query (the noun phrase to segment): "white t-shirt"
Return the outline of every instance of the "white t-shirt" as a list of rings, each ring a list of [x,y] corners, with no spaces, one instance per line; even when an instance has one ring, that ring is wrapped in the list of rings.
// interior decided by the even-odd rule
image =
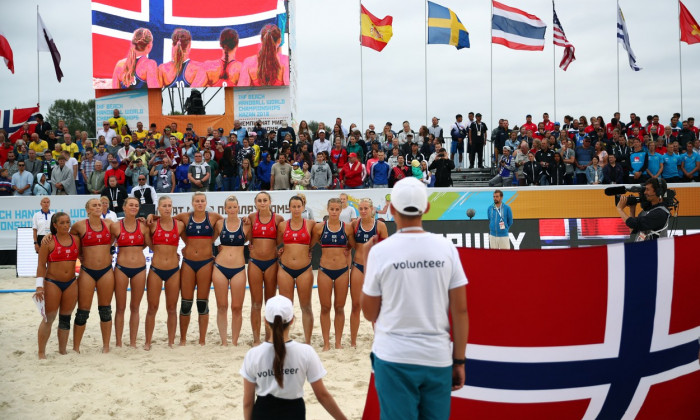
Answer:
[[[452,352],[449,332],[450,328],[448,317],[449,305],[449,290],[466,285],[467,281],[458,253],[452,242],[441,236],[427,233],[398,233],[372,247],[367,260],[363,292],[368,295],[382,298],[380,312],[375,325],[375,335],[372,350],[377,357],[388,362],[437,367],[452,366]]]
[[[66,167],[73,169],[74,167],[79,165],[78,161],[73,157],[71,157],[67,160],[66,165]],[[79,170],[76,170],[75,175],[75,180],[77,181],[79,178]]]
[[[106,214],[102,214],[101,217],[103,219],[111,220],[111,221],[115,222],[119,221],[115,212],[111,210],[108,210]]]
[[[33,219],[32,228],[37,230],[37,235],[48,235],[50,232],[51,218],[55,211],[49,210],[49,213],[47,214],[40,211],[34,214]]]
[[[348,205],[349,206],[341,210],[341,212],[339,216],[340,221],[344,222],[345,223],[351,223],[353,219],[357,217],[357,216],[356,212],[354,208]]]
[[[261,396],[270,395],[289,400],[303,398],[303,388],[306,380],[313,383],[323,378],[327,372],[323,367],[319,357],[311,346],[293,341],[288,341],[286,345],[286,354],[284,364],[284,388],[280,388],[273,373],[274,349],[272,343],[266,342],[249,350],[245,357],[239,373],[247,380],[256,384],[256,395]]]

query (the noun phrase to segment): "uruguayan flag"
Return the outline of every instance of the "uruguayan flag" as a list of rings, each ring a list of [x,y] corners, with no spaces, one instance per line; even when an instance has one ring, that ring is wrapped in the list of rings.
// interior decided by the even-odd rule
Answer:
[[[627,52],[630,66],[634,71],[638,71],[642,69],[638,64],[634,53],[631,48],[627,29],[625,19],[618,4],[617,29],[617,36],[618,40],[624,47]]]

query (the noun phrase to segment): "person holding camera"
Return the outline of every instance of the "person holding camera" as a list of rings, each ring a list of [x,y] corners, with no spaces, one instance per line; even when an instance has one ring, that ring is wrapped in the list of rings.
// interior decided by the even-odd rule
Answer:
[[[453,183],[451,176],[451,171],[455,169],[455,164],[452,159],[448,158],[446,149],[441,148],[436,152],[437,155],[429,166],[429,170],[435,170],[435,182],[434,187],[450,187]]]
[[[629,196],[621,195],[616,208],[622,219],[630,229],[632,235],[636,235],[633,241],[638,242],[657,239],[661,236],[661,232],[667,228],[670,216],[670,212],[664,204],[662,198],[666,193],[667,188],[666,183],[663,179],[652,178],[645,184],[643,193],[645,198],[651,205],[650,209],[642,211],[637,217],[636,212],[637,199],[628,206]],[[626,206],[630,208],[630,215],[625,210]]]

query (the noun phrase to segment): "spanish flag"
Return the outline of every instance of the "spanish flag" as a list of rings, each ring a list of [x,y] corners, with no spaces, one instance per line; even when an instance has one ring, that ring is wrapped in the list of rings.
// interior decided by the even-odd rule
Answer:
[[[392,28],[393,16],[387,16],[382,19],[379,19],[369,12],[365,7],[361,5],[361,45],[367,47],[371,48],[377,51],[382,51],[393,35]]]

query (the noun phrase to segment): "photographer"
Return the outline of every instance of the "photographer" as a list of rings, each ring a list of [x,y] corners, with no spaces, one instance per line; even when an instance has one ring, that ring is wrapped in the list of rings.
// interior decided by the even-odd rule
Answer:
[[[666,181],[657,179],[651,179],[645,184],[643,193],[646,200],[651,206],[648,210],[644,210],[636,218],[636,202],[628,206],[628,199],[630,196],[621,196],[617,205],[617,210],[625,224],[630,228],[632,234],[636,235],[633,241],[638,242],[648,240],[654,240],[660,237],[660,233],[668,226],[668,222],[671,214],[664,204],[662,198],[666,192]],[[630,207],[630,215],[625,211],[625,207]]]
[[[448,158],[446,149],[440,149],[437,155],[429,167],[430,170],[435,170],[435,187],[448,187],[452,186],[451,172],[455,167],[454,161]]]

